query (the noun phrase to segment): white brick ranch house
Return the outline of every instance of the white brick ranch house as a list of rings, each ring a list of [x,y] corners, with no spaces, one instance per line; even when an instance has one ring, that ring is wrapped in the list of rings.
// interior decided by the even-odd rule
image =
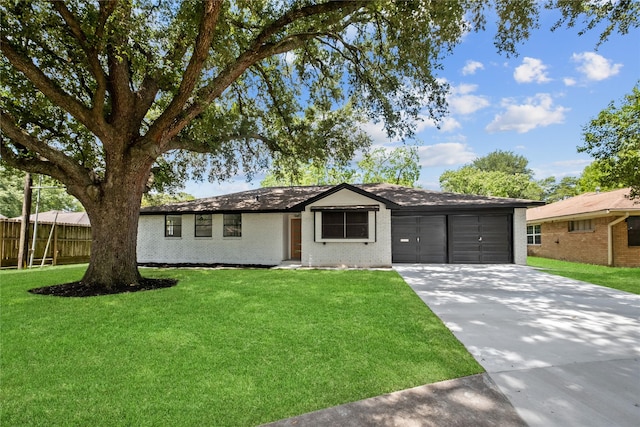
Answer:
[[[232,264],[277,265],[286,260],[297,260],[304,266],[373,267],[388,267],[395,263],[508,263],[525,264],[527,252],[526,209],[542,203],[528,200],[453,194],[386,184],[340,185],[334,186],[311,186],[266,188],[142,209],[138,235],[138,263],[143,264]]]

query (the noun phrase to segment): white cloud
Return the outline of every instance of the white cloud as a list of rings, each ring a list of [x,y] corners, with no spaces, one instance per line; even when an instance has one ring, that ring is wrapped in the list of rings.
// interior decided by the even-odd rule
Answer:
[[[451,142],[422,146],[418,147],[420,159],[420,165],[424,167],[448,166],[464,164],[474,160],[477,156],[473,151],[471,147],[463,143]]]
[[[586,166],[591,163],[592,159],[582,159],[562,160],[540,165],[536,167],[532,167],[534,174],[537,179],[543,179],[547,177],[553,176],[558,180],[559,180],[567,176],[580,176]]]
[[[461,124],[458,121],[451,117],[445,117],[442,121],[440,127],[440,131],[443,132],[451,132],[457,129],[461,128]]]
[[[583,74],[588,80],[597,81],[603,80],[618,74],[623,65],[624,64],[613,64],[612,61],[600,55],[593,52],[584,52],[578,54],[574,53],[571,58],[573,62],[577,62],[579,64],[576,69]]]
[[[442,119],[440,123],[440,127],[439,131],[444,133],[445,132],[451,132],[457,129],[461,128],[461,123],[452,117],[448,116]],[[436,124],[433,119],[427,116],[420,116],[424,121],[420,122],[416,128],[416,133],[419,133],[423,130],[429,128],[436,128]]]
[[[484,65],[480,62],[472,60],[468,60],[462,70],[462,74],[465,75],[471,75],[475,74],[476,71],[484,69]]]
[[[451,94],[456,95],[463,95],[471,93],[476,91],[478,87],[478,85],[474,84],[463,83],[459,85],[451,87]]]
[[[573,86],[577,84],[576,80],[572,78],[568,77],[567,77],[563,79],[563,81],[566,86]]]
[[[449,104],[451,111],[458,114],[467,115],[471,114],[481,109],[488,107],[490,104],[486,97],[474,95],[465,95],[463,96],[453,97],[449,100]]]
[[[230,181],[212,183],[207,181],[202,182],[192,181],[187,182],[184,189],[185,192],[192,195],[197,198],[203,198],[251,190],[258,188],[263,177],[262,175],[256,175],[251,182],[247,182],[245,176],[239,176]]]
[[[386,144],[394,141],[390,140],[384,127],[383,122],[374,123],[372,122],[366,122],[360,126],[362,130],[368,134],[372,139],[372,144]]]
[[[547,66],[543,64],[542,60],[529,57],[525,57],[523,60],[523,64],[517,67],[516,68],[513,75],[515,80],[519,83],[529,83],[533,82],[540,83],[545,83],[551,81],[546,72]]]
[[[552,96],[543,92],[531,98],[528,98],[524,104],[514,104],[512,100],[504,99],[503,104],[506,109],[504,113],[496,115],[493,120],[486,128],[487,132],[514,131],[521,133],[525,133],[538,127],[545,127],[550,125],[563,123],[565,118],[565,113],[570,109],[560,106],[554,106]]]
[[[469,84],[462,84],[451,88],[451,94],[448,99],[448,102],[451,112],[463,115],[471,114],[490,105],[489,101],[486,97],[478,95],[471,94],[477,90],[477,85]]]

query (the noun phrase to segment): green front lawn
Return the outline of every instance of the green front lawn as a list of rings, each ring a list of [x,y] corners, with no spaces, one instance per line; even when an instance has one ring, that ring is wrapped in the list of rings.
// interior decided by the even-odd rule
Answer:
[[[640,294],[640,268],[632,268],[612,267],[597,265],[577,263],[544,258],[536,257],[528,257],[527,262],[529,266],[537,267],[541,268],[550,273],[612,288],[636,294]]]
[[[150,277],[174,277],[180,280],[177,286],[161,290],[86,298],[65,298],[28,294],[26,289],[78,280],[84,271],[79,267],[57,267],[25,272],[13,271],[0,272],[0,304],[1,360],[0,371],[1,425],[129,425],[172,425],[251,426],[339,404],[428,383],[479,373],[483,369],[394,271],[329,271],[144,269],[143,274]]]

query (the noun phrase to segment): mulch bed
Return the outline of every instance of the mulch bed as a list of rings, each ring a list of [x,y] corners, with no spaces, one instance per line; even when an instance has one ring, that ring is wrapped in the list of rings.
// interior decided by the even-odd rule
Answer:
[[[251,264],[241,264],[219,263],[138,263],[138,265],[142,267],[163,268],[200,268],[223,269],[227,268],[232,269],[269,269],[275,267],[275,265]]]
[[[31,289],[28,292],[35,294],[56,296],[63,297],[86,297],[127,293],[167,288],[174,286],[179,282],[175,279],[156,279],[142,278],[138,284],[118,286],[111,288],[97,287],[80,281],[65,284],[49,286],[39,288]]]

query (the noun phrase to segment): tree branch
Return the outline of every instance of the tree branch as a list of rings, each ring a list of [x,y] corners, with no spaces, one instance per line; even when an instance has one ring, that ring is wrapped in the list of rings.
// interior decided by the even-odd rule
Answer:
[[[174,137],[197,116],[200,114],[251,66],[264,58],[293,50],[315,36],[310,34],[305,34],[297,38],[291,36],[284,42],[273,45],[266,45],[256,51],[248,51],[244,53],[237,59],[235,63],[223,70],[211,83],[201,90],[197,97],[199,101],[195,102],[185,109],[181,115],[177,117],[175,121],[165,133],[163,137],[167,140]]]
[[[262,31],[255,39],[250,48],[238,57],[234,63],[228,66],[213,80],[205,87],[200,90],[196,97],[198,100],[190,105],[178,116],[165,133],[164,138],[169,139],[175,137],[188,123],[205,110],[210,103],[217,98],[238,78],[252,65],[267,57],[287,52],[297,48],[307,41],[325,33],[312,32],[300,33],[287,36],[277,43],[267,43],[268,39],[295,21],[312,16],[329,13],[341,10],[343,17],[369,3],[368,1],[333,1],[331,2],[303,7],[299,9],[289,11]]]
[[[309,17],[329,13],[344,9],[343,15],[346,15],[371,2],[369,1],[337,0],[325,3],[306,6],[295,10],[291,10],[263,30],[255,39],[253,46],[259,46],[267,42],[269,38],[290,24],[298,20]]]
[[[205,62],[208,57],[214,33],[220,13],[222,5],[222,0],[207,0],[203,6],[204,9],[202,19],[199,26],[199,31],[195,41],[192,55],[185,71],[177,93],[160,117],[154,123],[148,133],[155,140],[159,139],[164,130],[175,118],[180,113],[191,96],[199,79],[201,72]]]
[[[217,138],[210,144],[204,144],[178,136],[173,138],[166,147],[165,151],[178,150],[185,150],[197,153],[206,154],[212,152],[212,145],[219,145],[227,142],[245,140],[259,140],[266,144],[269,149],[273,151],[282,151],[282,147],[274,140],[269,138],[266,136],[256,132],[247,132],[249,133],[225,135]]]
[[[270,79],[263,67],[256,63],[255,68],[261,76],[266,85],[268,93],[273,102],[273,106],[276,110],[278,114],[284,122],[285,126],[290,133],[292,132],[291,125],[289,118],[282,110],[280,103],[277,98],[276,92]]]
[[[103,40],[106,23],[109,18],[113,13],[117,5],[118,1],[116,0],[99,0],[99,14],[98,23],[94,35],[97,41],[101,42]],[[102,49],[103,45],[99,45],[98,52]]]
[[[129,58],[125,52],[120,52],[119,46],[126,49],[128,42],[128,34],[124,33],[117,33],[109,38],[106,48],[109,73],[108,77],[110,92],[112,96],[112,104],[110,122],[114,127],[127,129],[132,125],[129,122],[134,106],[134,99],[130,84],[131,79]],[[130,5],[128,11],[130,15]]]
[[[19,127],[12,116],[4,111],[0,111],[0,128],[13,142],[21,145],[30,151],[40,156],[37,160],[42,168],[42,163],[49,163],[57,175],[51,175],[62,182],[66,182],[73,181],[89,185],[93,184],[84,168],[62,152],[51,147],[45,143],[32,136]],[[26,161],[30,159],[17,157],[7,148],[3,138],[2,143],[3,159],[8,152],[7,159],[13,155],[14,160]],[[32,159],[35,165],[36,159]]]
[[[210,103],[217,98],[238,78],[251,66],[264,58],[293,50],[308,40],[316,37],[318,33],[313,32],[291,35],[276,43],[268,43],[269,38],[297,20],[313,16],[342,10],[342,15],[345,16],[350,13],[369,3],[368,1],[344,1],[340,0],[316,5],[306,6],[299,9],[289,11],[262,31],[254,40],[250,47],[236,59],[234,63],[229,65],[213,80],[205,87],[200,90],[196,97],[197,101],[188,106],[180,115],[176,114],[170,127],[161,135],[165,123],[159,123],[158,127],[154,122],[152,138],[161,144],[165,143],[159,139],[167,141],[176,136],[188,123],[205,110]]]
[[[50,0],[54,7],[66,23],[71,33],[85,53],[89,66],[89,70],[96,80],[97,86],[97,90],[92,95],[92,99],[94,118],[98,119],[103,119],[102,111],[104,106],[105,96],[107,88],[107,78],[101,65],[99,60],[98,51],[88,43],[86,35],[82,30],[81,25],[73,14],[62,1],[54,0]]]
[[[31,59],[18,52],[3,34],[0,44],[0,49],[7,58],[16,69],[24,74],[44,95],[56,105],[65,110],[99,137],[105,136],[102,128],[94,121],[90,110],[76,99],[68,94],[46,75],[33,63]]]
[[[0,155],[5,163],[12,167],[29,172],[47,175],[52,177],[62,182],[65,177],[64,173],[52,163],[34,158],[29,158],[18,156],[11,150],[7,146],[3,138],[0,138]]]

